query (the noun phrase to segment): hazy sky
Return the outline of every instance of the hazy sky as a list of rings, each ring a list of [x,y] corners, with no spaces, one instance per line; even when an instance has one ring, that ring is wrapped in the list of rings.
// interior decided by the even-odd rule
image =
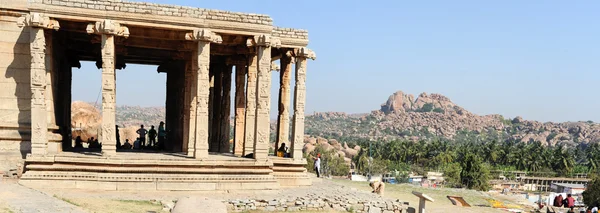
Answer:
[[[308,29],[310,42],[309,47],[317,53],[317,60],[308,62],[306,113],[317,111],[369,112],[376,109],[394,92],[398,90],[417,95],[422,92],[444,94],[457,104],[477,114],[501,114],[507,117],[522,116],[526,119],[545,121],[566,121],[589,120],[600,121],[600,51],[600,1],[524,1],[518,0],[492,1],[380,1],[376,0],[362,1],[355,0],[335,1],[312,0],[292,1],[236,1],[146,0],[146,1],[243,12],[269,14],[277,26]],[[154,66],[128,65],[127,69],[117,72],[117,104],[156,106],[164,105],[165,74],[157,74]],[[100,90],[100,71],[91,63],[85,63],[80,71],[75,69],[73,75],[73,100],[95,101]],[[272,95],[272,113],[277,99],[278,79],[274,77]]]

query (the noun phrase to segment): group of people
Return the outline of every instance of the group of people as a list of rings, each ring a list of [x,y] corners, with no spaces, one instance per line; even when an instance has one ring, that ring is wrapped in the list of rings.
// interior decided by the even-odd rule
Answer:
[[[87,139],[88,147],[88,148],[93,149],[101,149],[102,145],[103,144],[99,143],[98,139],[93,138],[95,137],[91,137]],[[75,142],[75,147],[73,148],[84,148],[83,145],[84,140],[80,137],[82,136],[77,136]]]
[[[136,150],[147,149],[157,149],[159,150],[164,149],[164,144],[166,140],[167,135],[167,131],[165,129],[165,123],[161,121],[159,125],[158,132],[152,124],[150,130],[146,130],[142,124],[136,132],[138,136],[132,145],[127,138],[125,142],[122,146],[120,141],[119,126],[116,126],[116,137],[117,141],[116,148],[126,150],[132,149]],[[146,138],[148,138],[148,144],[146,144]],[[157,135],[158,137],[158,143],[157,140]]]
[[[580,207],[580,208],[576,210],[575,207],[575,200],[572,196],[571,194],[567,194],[567,197],[565,198],[560,194],[554,198],[552,206],[557,207],[567,208],[570,209],[566,212],[569,213],[577,213],[575,212],[584,213],[598,213],[598,208],[596,207],[586,209],[585,207]]]

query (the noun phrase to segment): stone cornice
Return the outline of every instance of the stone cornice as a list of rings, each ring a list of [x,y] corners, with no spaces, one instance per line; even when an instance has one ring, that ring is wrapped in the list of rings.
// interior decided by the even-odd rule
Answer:
[[[254,17],[258,20],[248,19],[244,19],[243,13],[238,13],[223,11],[217,11],[219,15],[209,15],[216,10],[210,10],[195,8],[199,11],[206,11],[204,12],[195,12],[191,9],[181,9],[182,11],[192,11],[191,14],[198,13],[193,16],[187,13],[178,16],[139,12],[119,11],[114,10],[114,6],[112,10],[105,10],[62,5],[54,5],[39,3],[35,2],[29,3],[29,10],[32,12],[40,12],[45,13],[52,17],[63,19],[81,21],[101,21],[105,19],[110,19],[125,25],[140,26],[145,26],[168,29],[183,30],[192,30],[198,28],[206,28],[218,33],[224,33],[246,35],[254,35],[267,33],[271,33],[273,28],[271,19],[264,15],[246,14],[249,17]],[[69,0],[63,0],[61,1],[72,2]],[[143,3],[147,5],[152,3]],[[172,6],[176,8],[181,6]]]

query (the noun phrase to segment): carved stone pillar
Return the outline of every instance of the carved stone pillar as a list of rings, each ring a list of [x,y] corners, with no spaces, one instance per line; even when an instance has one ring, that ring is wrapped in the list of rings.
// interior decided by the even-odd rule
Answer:
[[[280,60],[281,65],[280,72],[280,87],[279,92],[278,111],[277,134],[277,139],[275,149],[276,151],[282,143],[286,143],[289,147],[289,127],[290,117],[289,112],[290,98],[291,64],[291,57],[289,57],[284,54]]]
[[[225,65],[222,71],[222,78],[221,80],[222,92],[220,108],[221,108],[220,120],[219,143],[219,153],[230,153],[230,125],[231,103],[231,99],[230,95],[231,91],[232,75],[232,71],[233,65]]]
[[[245,109],[246,105],[245,88],[245,82],[246,68],[245,63],[239,63],[235,65],[236,69],[235,74],[235,115],[234,138],[234,148],[233,152],[235,156],[242,156],[244,148],[244,140],[245,118]]]
[[[101,141],[103,145],[102,151],[104,155],[112,155],[116,154],[116,137],[115,133],[116,111],[116,79],[114,63],[115,61],[114,35],[102,34],[102,75],[102,128],[101,132],[102,136]]]
[[[116,118],[116,84],[115,65],[116,61],[115,48],[115,36],[129,37],[129,31],[127,27],[122,26],[118,23],[111,20],[103,20],[103,21],[88,25],[86,29],[87,33],[94,34],[101,34],[101,47],[102,69],[102,122],[100,135],[103,155],[111,156],[116,154],[116,130],[115,126]]]
[[[314,59],[316,58],[315,54],[307,48],[300,48],[296,54],[296,68],[295,79],[294,102],[294,107],[293,124],[292,135],[291,156],[295,159],[303,159],[302,152],[304,137],[305,102],[306,92],[306,88],[305,84],[306,78],[306,72],[307,58]]]
[[[249,56],[248,60],[247,73],[246,99],[245,124],[245,133],[243,155],[244,156],[254,152],[255,131],[256,119],[256,87],[258,67],[257,65],[258,61],[258,56],[254,54]]]
[[[195,50],[192,54],[190,69],[190,71],[188,75],[190,79],[189,86],[189,90],[188,99],[189,103],[188,126],[189,124],[188,130],[187,157],[194,157],[195,152],[196,134],[196,107],[198,99],[198,91],[197,86],[198,80],[198,50]]]
[[[271,43],[269,35],[263,35],[255,37],[258,48],[258,70],[257,77],[256,100],[256,116],[254,148],[254,158],[257,160],[264,160],[268,158],[268,153],[270,130],[270,123],[269,119],[270,105],[271,69]]]
[[[47,42],[44,33],[44,29],[51,29],[58,30],[60,27],[58,21],[50,19],[50,18],[38,13],[31,13],[19,18],[16,23],[20,27],[30,27],[30,51],[31,57],[30,72],[31,104],[31,148],[32,155],[46,155],[48,152],[48,125],[46,95],[47,78],[46,76],[47,68],[50,68],[50,64],[47,65],[46,56],[46,46]]]
[[[210,62],[210,43],[213,42],[218,43],[222,42],[221,37],[206,29],[200,29],[186,35],[186,39],[190,40],[194,40],[198,42],[197,58],[196,87],[196,111],[195,140],[194,157],[197,159],[204,159],[208,158],[208,149],[209,145],[208,136],[209,112],[209,96],[210,78],[209,74]]]

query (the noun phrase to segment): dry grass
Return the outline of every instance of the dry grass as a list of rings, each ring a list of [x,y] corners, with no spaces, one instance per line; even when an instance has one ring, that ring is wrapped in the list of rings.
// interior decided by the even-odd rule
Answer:
[[[145,200],[117,200],[97,198],[65,198],[54,196],[64,201],[80,207],[85,210],[89,212],[100,213],[108,212],[115,213],[145,213],[149,211],[162,212],[162,205]]]

